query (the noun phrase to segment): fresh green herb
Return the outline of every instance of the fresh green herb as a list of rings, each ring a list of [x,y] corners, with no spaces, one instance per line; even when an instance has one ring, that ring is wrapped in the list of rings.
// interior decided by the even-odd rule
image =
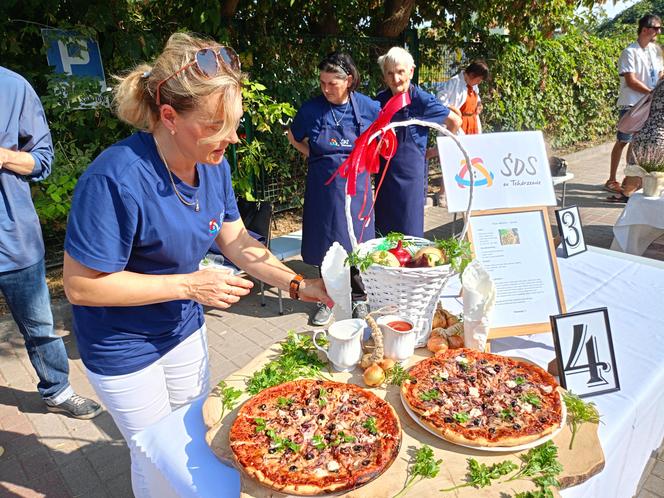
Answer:
[[[388,233],[385,237],[385,241],[388,245],[388,249],[395,248],[400,240],[402,243],[402,247],[407,247],[413,244],[411,241],[407,241],[402,233],[393,231]]]
[[[372,435],[376,435],[378,434],[378,430],[376,425],[376,421],[375,417],[370,417],[363,423],[363,427],[368,430],[368,432],[372,434]]]
[[[514,378],[514,383],[515,381],[516,385],[522,385],[526,382],[525,378],[521,376],[516,376],[518,377]]]
[[[535,489],[537,490],[517,493],[514,496],[514,498],[553,498],[553,493],[550,488],[543,489],[541,488]]]
[[[456,422],[460,424],[468,422],[470,418],[468,414],[464,412],[453,413],[453,418]]]
[[[238,398],[242,395],[242,391],[238,389],[229,386],[222,380],[217,386],[217,390],[220,394],[222,404],[222,408],[221,415],[219,421],[223,419],[226,410],[232,410],[237,404]]]
[[[276,435],[276,432],[272,429],[265,430],[266,435],[270,438],[271,442],[271,447],[277,451],[283,451],[289,449],[295,453],[300,450],[300,445],[296,444],[289,438],[282,438]]]
[[[418,480],[435,478],[438,474],[440,470],[440,465],[443,460],[441,459],[435,461],[433,451],[429,446],[424,445],[416,451],[413,462],[408,471],[408,477],[406,483],[400,492],[396,494],[393,498],[397,498],[405,494],[407,491],[415,482],[419,478]]]
[[[281,396],[277,399],[277,403],[280,408],[283,408],[292,405],[294,401],[290,398],[282,397]]]
[[[419,398],[423,401],[431,401],[439,398],[440,394],[439,390],[434,388],[427,391],[419,394]]]
[[[355,267],[361,271],[361,272],[365,272],[371,265],[375,263],[370,252],[362,256],[357,252],[349,252],[344,264],[347,266],[351,266]]]
[[[247,381],[247,392],[252,395],[256,394],[267,388],[302,377],[320,377],[320,371],[326,364],[319,359],[317,351],[310,336],[289,331],[286,341],[281,344],[281,353],[278,358],[268,363],[260,370],[254,373]]]
[[[569,448],[571,451],[574,440],[579,428],[584,422],[595,423],[600,423],[600,415],[594,403],[590,402],[585,402],[571,392],[568,392],[563,395],[563,399],[566,405],[567,411],[567,423],[571,426],[572,436],[570,442]]]
[[[470,369],[471,368],[468,362],[466,361],[462,361],[464,362],[458,362],[459,367],[465,372],[468,372]]]
[[[342,431],[340,431],[332,442],[330,442],[330,446],[334,446],[334,447],[338,446],[343,443],[355,442],[356,438],[353,436],[347,435]]]
[[[266,422],[264,418],[263,418],[257,417],[259,418],[254,418],[254,422],[256,423],[255,433],[260,433],[266,431]]]
[[[435,375],[433,378],[434,381],[443,382],[447,381],[448,380],[448,376],[444,376],[439,374],[440,375]]]
[[[326,445],[322,436],[318,435],[314,435],[312,439],[312,443],[315,448],[320,451],[324,450],[326,446]]]
[[[507,482],[519,479],[530,479],[537,485],[540,490],[544,490],[552,486],[560,488],[560,484],[556,478],[564,469],[558,460],[558,448],[551,440],[541,445],[531,449],[524,455],[520,456],[522,463],[518,471],[505,482]]]
[[[507,460],[488,466],[485,464],[481,464],[476,460],[472,458],[468,458],[468,475],[467,482],[450,488],[439,490],[442,492],[447,492],[461,488],[472,486],[478,488],[482,488],[491,485],[493,480],[499,479],[501,477],[507,475],[518,467],[514,462]]]
[[[435,245],[444,252],[453,270],[458,273],[461,274],[472,259],[471,247],[469,242],[465,240],[461,241],[453,237],[453,238],[438,240],[434,240]]]
[[[411,380],[411,377],[407,371],[397,362],[394,366],[387,371],[386,379],[389,384],[394,385],[401,386],[405,380]]]
[[[324,407],[327,405],[326,392],[324,388],[319,388],[318,404],[320,407]]]
[[[501,418],[506,419],[513,419],[515,415],[514,409],[510,408],[506,408],[506,409],[501,410],[500,414]]]
[[[520,398],[522,402],[523,401],[532,405],[538,408],[541,408],[541,400],[535,393],[531,392],[523,394]]]

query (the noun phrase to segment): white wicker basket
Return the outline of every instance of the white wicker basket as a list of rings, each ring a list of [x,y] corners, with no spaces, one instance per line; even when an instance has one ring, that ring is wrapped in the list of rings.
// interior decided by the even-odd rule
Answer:
[[[454,272],[449,264],[428,268],[390,267],[374,264],[361,273],[371,309],[375,310],[384,306],[397,305],[398,313],[414,322],[417,333],[417,346],[424,346],[429,338],[433,316],[441,293],[445,285]],[[389,129],[413,124],[433,128],[452,138],[461,151],[469,168],[470,177],[473,178],[472,164],[468,155],[455,136],[445,128],[435,123],[417,120],[391,123],[370,138],[375,139]],[[359,252],[360,256],[367,254],[380,245],[385,239],[373,239],[358,245],[353,229],[351,210],[351,198],[347,192],[345,202],[346,216],[350,239],[354,250]],[[466,234],[471,208],[474,182],[470,182],[469,201],[464,220],[464,226],[459,237],[460,241]],[[416,249],[430,245],[432,243],[425,239],[413,237],[404,237]]]

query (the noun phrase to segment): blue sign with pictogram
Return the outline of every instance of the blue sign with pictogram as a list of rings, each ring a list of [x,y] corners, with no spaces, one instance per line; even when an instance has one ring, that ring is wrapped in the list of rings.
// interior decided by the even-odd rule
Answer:
[[[72,76],[93,78],[99,81],[100,93],[107,92],[107,87],[98,42],[77,32],[66,31],[55,29],[42,29],[42,36],[47,47],[47,60],[49,65],[54,67],[55,72]],[[105,96],[100,95],[93,97],[95,102],[91,102],[89,106],[94,107],[101,101],[107,101]]]

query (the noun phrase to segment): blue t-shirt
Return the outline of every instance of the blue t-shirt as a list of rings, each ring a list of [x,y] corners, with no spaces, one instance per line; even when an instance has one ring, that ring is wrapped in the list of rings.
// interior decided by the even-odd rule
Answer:
[[[45,115],[40,100],[28,82],[21,76],[0,66],[0,147],[29,153],[34,157],[35,165],[32,172],[25,176],[16,173],[7,168],[0,168],[0,273],[26,268],[40,261],[44,256],[44,247],[40,224],[31,197],[31,182],[43,180],[50,174],[53,157],[53,145]]]
[[[378,116],[380,109],[380,103],[358,92],[353,92],[353,97],[357,105],[359,116],[355,117],[350,100],[345,104],[338,105],[329,103],[325,97],[321,95],[305,102],[298,111],[291,125],[291,131],[295,139],[301,143],[306,137],[311,141],[315,141],[319,135],[323,126],[332,127],[338,127],[342,129],[350,129],[356,127],[359,119],[360,133],[365,131]],[[350,153],[354,144],[350,143],[348,147],[340,146],[340,153]]]
[[[80,178],[75,190],[69,217],[65,246],[67,253],[82,265],[101,272],[110,273],[124,270],[144,274],[185,274],[194,272],[225,221],[236,221],[239,215],[231,182],[230,167],[225,159],[218,165],[196,164],[199,181],[198,187],[191,187],[174,176],[179,193],[189,202],[199,201],[200,211],[183,204],[175,194],[165,166],[159,157],[151,134],[139,132],[101,152]],[[82,361],[90,371],[103,375],[120,375],[137,371],[154,362],[203,325],[204,319],[202,305],[190,300],[178,300],[142,306],[118,307],[73,306],[73,324]]]

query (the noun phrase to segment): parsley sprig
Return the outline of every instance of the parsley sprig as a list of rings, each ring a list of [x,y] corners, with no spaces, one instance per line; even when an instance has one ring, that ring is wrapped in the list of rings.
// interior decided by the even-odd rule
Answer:
[[[226,382],[222,381],[218,384],[217,388],[220,395],[222,406],[221,414],[218,421],[222,420],[227,410],[230,411],[237,405],[237,401],[242,394],[241,390],[228,386],[227,386]]]
[[[461,274],[472,259],[471,247],[469,242],[465,240],[461,241],[453,237],[448,239],[435,239],[434,242],[436,246],[444,252],[453,270],[458,273]]]
[[[441,459],[435,461],[433,451],[429,446],[425,445],[416,451],[414,458],[414,462],[410,466],[406,483],[400,492],[396,494],[393,498],[397,498],[404,495],[411,486],[415,483],[416,479],[430,479],[436,477],[440,471],[440,467],[439,467],[443,460]]]
[[[594,403],[590,402],[584,402],[582,399],[570,392],[568,392],[563,394],[563,399],[566,405],[567,411],[567,423],[571,426],[572,436],[570,441],[569,448],[571,451],[574,440],[580,426],[585,422],[594,423],[600,423],[600,415]]]
[[[522,462],[518,471],[504,482],[513,481],[519,479],[531,479],[538,487],[542,492],[552,486],[557,487],[561,487],[556,477],[564,470],[558,459],[558,447],[551,441],[548,442],[531,449],[524,455],[519,456]]]
[[[442,492],[447,492],[466,487],[471,487],[482,488],[491,485],[493,481],[507,475],[518,468],[516,464],[510,460],[506,460],[489,466],[485,464],[481,464],[473,458],[467,458],[468,468],[467,482],[453,487],[440,490]]]
[[[521,401],[528,403],[538,408],[541,408],[541,400],[539,396],[532,392],[529,392],[524,394],[520,397]]]
[[[432,401],[439,398],[440,394],[440,390],[434,388],[427,391],[423,392],[419,394],[419,398],[423,401]]]
[[[326,448],[326,444],[323,437],[320,435],[314,435],[312,439],[312,444],[317,450],[322,451]]]
[[[376,425],[376,421],[375,417],[368,417],[366,421],[363,423],[362,427],[366,429],[369,433],[373,435],[377,435],[378,434],[378,430]]]
[[[263,368],[256,372],[246,381],[248,394],[254,395],[267,388],[302,377],[320,377],[320,370],[326,365],[319,358],[311,337],[290,331],[286,340],[281,345],[281,353],[278,358],[266,364]]]
[[[394,385],[401,386],[405,380],[412,380],[410,375],[398,362],[394,366],[387,371],[386,379],[389,384]]]

